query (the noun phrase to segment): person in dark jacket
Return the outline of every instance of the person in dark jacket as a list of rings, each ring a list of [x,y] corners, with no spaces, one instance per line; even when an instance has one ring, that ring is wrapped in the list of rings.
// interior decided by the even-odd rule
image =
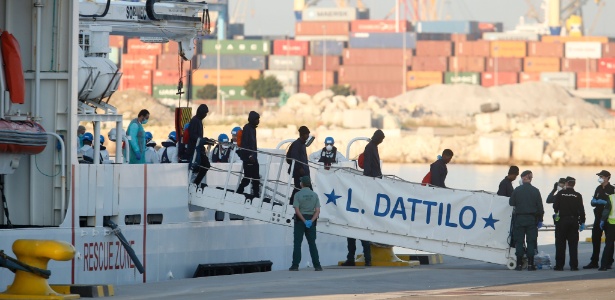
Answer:
[[[248,118],[248,123],[243,128],[241,140],[241,148],[238,153],[243,162],[244,176],[237,190],[237,193],[243,193],[246,186],[251,183],[252,189],[252,197],[258,197],[260,194],[260,180],[258,156],[257,149],[258,149],[257,142],[256,130],[260,122],[260,115],[254,111],[250,111]]]
[[[527,170],[521,173],[522,184],[515,189],[509,200],[509,205],[515,207],[515,219],[513,227],[513,232],[515,243],[517,262],[516,270],[521,271],[523,263],[523,255],[526,253],[528,257],[528,271],[535,271],[534,259],[535,251],[537,244],[538,229],[543,226],[543,218],[544,212],[541,195],[539,190],[531,185],[533,175],[531,171]],[[523,245],[525,239],[527,246],[527,254]]]
[[[379,153],[378,149],[378,145],[382,143],[385,137],[385,136],[382,130],[378,129],[374,133],[370,141],[366,146],[364,150],[364,170],[363,175],[367,176],[374,177],[382,178],[382,173],[381,169]]]
[[[430,165],[431,179],[431,185],[446,188],[445,181],[448,171],[446,166],[451,160],[453,156],[453,151],[449,149],[445,149],[442,153],[441,157],[436,161]]]
[[[589,269],[598,268],[601,240],[604,229],[600,226],[600,220],[602,219],[603,211],[609,200],[610,195],[615,194],[614,186],[610,184],[611,173],[606,170],[602,170],[601,172],[597,173],[599,185],[594,192],[591,202],[591,206],[594,207],[594,217],[595,217],[592,230],[592,240],[593,250],[590,263],[582,268]],[[607,267],[611,266],[613,262],[613,255],[611,252],[610,257],[607,257],[610,261]],[[600,261],[604,261],[605,253],[603,249],[603,259]],[[609,233],[606,231],[605,235]]]
[[[516,179],[519,174],[519,168],[516,166],[511,166],[509,169],[508,174],[500,183],[498,188],[497,195],[508,197],[512,195],[513,190],[512,182]]]
[[[574,190],[575,183],[575,179],[571,177],[566,177],[566,188],[557,194],[553,207],[556,214],[559,214],[559,220],[555,222],[556,230],[556,263],[554,269],[556,271],[563,271],[563,267],[565,262],[566,247],[566,243],[568,243],[570,259],[569,262],[570,269],[573,271],[578,271],[578,251],[579,231],[585,230],[585,213],[581,194]]]
[[[294,188],[291,195],[290,200],[290,204],[292,205],[294,201],[294,196],[301,188],[300,178],[304,176],[310,176],[310,172],[308,163],[308,159],[306,147],[306,143],[309,137],[310,133],[309,129],[305,126],[301,126],[298,131],[299,131],[299,138],[292,143],[288,151],[289,151],[288,158],[295,160],[294,165],[294,169],[291,170],[292,166],[292,162],[290,165],[288,171],[289,175],[291,175],[294,181]]]
[[[547,197],[546,202],[546,203],[550,204],[554,204],[555,202],[556,195],[565,188],[565,184],[566,184],[565,178],[560,178],[558,182],[555,182],[553,188]]]
[[[187,157],[192,164],[193,170],[198,169],[197,175],[193,181],[194,184],[200,184],[202,189],[206,184],[201,182],[205,176],[211,165],[208,157],[205,152],[204,145],[211,141],[203,136],[203,122],[209,111],[207,105],[201,104],[197,109],[196,113],[190,121],[188,129],[189,135],[189,139],[186,151]],[[196,157],[194,162],[193,159],[196,150]],[[198,146],[196,142],[200,140],[201,141]],[[195,162],[199,162],[197,166],[194,165]]]

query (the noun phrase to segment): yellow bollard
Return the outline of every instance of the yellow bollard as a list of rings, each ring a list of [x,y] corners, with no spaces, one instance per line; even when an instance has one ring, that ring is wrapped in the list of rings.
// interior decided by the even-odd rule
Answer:
[[[50,259],[61,261],[66,261],[70,260],[74,257],[75,251],[74,247],[70,244],[62,241],[44,240],[18,240],[13,243],[13,250],[18,260],[28,265],[41,269],[47,269],[47,264]],[[35,274],[18,270],[15,274],[15,277],[13,282],[4,293],[0,293],[0,299],[56,299],[60,300],[67,299],[80,299],[79,295],[70,294],[66,295],[59,294],[52,290],[46,279]]]
[[[411,267],[420,265],[419,261],[406,261],[402,260],[395,255],[393,251],[393,246],[386,245],[382,244],[371,243],[371,262],[372,266],[389,267]],[[355,262],[355,266],[365,266],[365,260],[363,254],[358,254]],[[341,264],[345,261],[341,261],[337,264],[341,266]]]

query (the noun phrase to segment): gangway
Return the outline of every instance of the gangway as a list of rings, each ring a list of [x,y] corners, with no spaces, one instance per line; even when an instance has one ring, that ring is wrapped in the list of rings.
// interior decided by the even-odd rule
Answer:
[[[320,196],[321,210],[317,231],[324,233],[452,256],[505,265],[512,269],[516,266],[514,248],[510,248],[508,240],[513,209],[508,205],[508,198],[484,191],[473,191],[425,186],[395,177],[374,178],[365,176],[355,167],[356,163],[351,161],[342,163],[327,170],[322,166],[310,163],[313,190]],[[282,226],[293,226],[294,208],[288,203],[293,186],[287,172],[289,166],[282,150],[258,150],[261,180],[260,196],[250,197],[232,192],[240,180],[241,169],[235,164],[212,164],[210,171],[228,172],[227,182],[207,182],[208,186],[201,188],[193,184],[189,186],[190,203],[195,206],[220,211]],[[301,162],[291,160],[293,165]],[[233,184],[232,177],[238,177]]]

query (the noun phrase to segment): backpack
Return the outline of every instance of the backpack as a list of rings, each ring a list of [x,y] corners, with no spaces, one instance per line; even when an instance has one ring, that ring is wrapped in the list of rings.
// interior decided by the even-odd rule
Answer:
[[[421,184],[425,186],[429,184],[431,184],[431,171],[429,171],[424,177],[421,183]]]
[[[240,147],[241,147],[242,141],[242,136],[243,130],[238,130],[236,135],[237,139],[237,146]]]
[[[364,169],[364,163],[365,157],[364,153],[361,153],[359,156],[357,161],[358,163],[359,168]]]

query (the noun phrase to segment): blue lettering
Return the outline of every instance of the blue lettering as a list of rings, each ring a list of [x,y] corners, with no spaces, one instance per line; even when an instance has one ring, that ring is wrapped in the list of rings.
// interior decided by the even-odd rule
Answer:
[[[440,203],[438,209],[438,225],[441,226],[442,224],[443,208],[443,203]]]
[[[360,209],[351,207],[351,203],[352,189],[349,188],[348,191],[348,199],[347,203],[346,210],[350,212],[359,212],[359,210]]]
[[[445,225],[449,227],[457,227],[458,225],[454,223],[450,222],[450,217],[452,205],[451,204],[447,204],[447,208],[446,217]]]
[[[379,194],[381,193],[377,194],[376,204],[375,206],[374,215],[377,216],[382,217],[388,215],[390,208],[390,198],[385,194]],[[381,198],[386,199],[386,210],[383,212],[382,213],[378,211],[378,209],[380,205],[380,200]]]
[[[407,219],[404,202],[402,197],[398,197],[397,200],[390,217],[392,219],[397,214],[401,214],[404,221],[405,220]]]
[[[469,206],[464,206],[461,210],[459,216],[459,224],[461,228],[466,229],[472,229],[475,224],[477,217],[477,213],[475,209],[473,207]],[[464,214],[464,213],[469,210],[472,214],[472,220],[470,224],[469,225],[465,225],[463,220]]]
[[[427,206],[426,220],[426,224],[430,224],[431,211],[431,207],[433,206],[437,206],[437,202],[429,201],[423,201],[423,204]]]
[[[420,200],[411,198],[408,198],[407,201],[411,203],[412,203],[411,216],[411,221],[414,221],[415,219],[416,204],[418,203],[422,203],[424,201]]]

